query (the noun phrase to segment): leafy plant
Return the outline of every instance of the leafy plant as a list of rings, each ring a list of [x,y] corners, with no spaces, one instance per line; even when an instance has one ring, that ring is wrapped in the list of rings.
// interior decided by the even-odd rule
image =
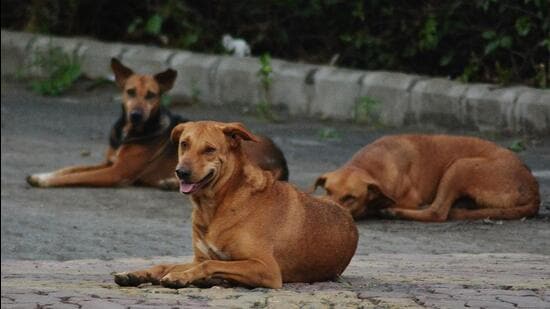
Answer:
[[[170,96],[170,95],[166,93],[161,96],[160,101],[161,105],[165,107],[169,107],[172,103],[172,96]]]
[[[35,50],[32,55],[30,64],[24,67],[20,75],[22,77],[29,78],[37,72],[40,77],[30,79],[30,84],[32,90],[43,95],[59,95],[71,87],[74,82],[80,77],[81,73],[80,61],[76,54],[71,54],[67,53],[60,47],[56,47],[49,45],[48,48]]]
[[[379,110],[381,102],[371,97],[367,96],[362,96],[364,97],[359,98],[354,107],[354,112],[353,116],[356,123],[366,123],[376,125],[380,124],[379,114]]]
[[[527,149],[523,140],[516,140],[507,148],[517,153],[524,151]]]
[[[272,109],[272,106],[269,95],[270,89],[272,82],[272,73],[271,58],[268,53],[265,53],[259,57],[260,68],[257,74],[260,78],[261,88],[261,97],[260,101],[257,105],[256,109],[259,116],[270,121],[275,121],[277,118],[275,114]]]
[[[319,138],[323,140],[338,140],[341,138],[341,134],[335,129],[330,127],[326,127],[319,130],[317,135],[318,135]]]
[[[445,76],[471,82],[494,82],[519,83],[536,86],[549,77],[548,56],[550,52],[550,0],[498,0],[398,1],[331,0],[323,1],[205,1],[171,0],[120,1],[44,0],[40,1],[2,1],[2,10],[9,13],[2,17],[2,29],[26,30],[64,35],[90,35],[106,40],[130,40],[148,43],[155,43],[202,52],[219,53],[224,52],[219,40],[227,32],[246,38],[259,54],[269,52],[273,57],[326,64],[338,53],[338,64],[347,67],[372,70],[396,70],[420,74]]]

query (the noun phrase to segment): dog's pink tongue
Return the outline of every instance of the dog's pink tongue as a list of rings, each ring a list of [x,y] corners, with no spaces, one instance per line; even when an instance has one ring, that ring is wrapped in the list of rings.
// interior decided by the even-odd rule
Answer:
[[[180,182],[180,192],[184,194],[188,194],[194,191],[198,184],[192,183],[186,183]]]

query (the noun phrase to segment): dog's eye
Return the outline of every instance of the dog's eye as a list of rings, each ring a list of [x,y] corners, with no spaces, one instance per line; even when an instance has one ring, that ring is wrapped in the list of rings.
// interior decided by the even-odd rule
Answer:
[[[148,91],[145,97],[145,99],[150,100],[156,97],[157,95],[156,93],[149,91]]]
[[[184,150],[188,148],[188,143],[184,141],[181,141],[179,145],[182,150]]]
[[[127,95],[131,97],[135,97],[136,95],[136,90],[134,88],[130,88],[132,89],[129,89],[126,91]]]
[[[209,146],[207,146],[204,150],[204,154],[211,154],[215,152],[216,150],[216,148]]]
[[[351,195],[346,195],[340,199],[341,202],[345,204],[348,203],[354,202],[356,199],[357,198]]]
[[[326,190],[326,194],[328,195],[332,195],[332,194],[331,190],[327,189]]]

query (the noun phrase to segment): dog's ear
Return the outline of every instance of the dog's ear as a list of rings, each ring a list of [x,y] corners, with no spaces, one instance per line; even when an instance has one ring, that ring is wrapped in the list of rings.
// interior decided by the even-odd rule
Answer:
[[[112,57],[111,62],[111,68],[112,70],[115,75],[115,80],[117,84],[120,88],[124,88],[124,86],[127,80],[130,76],[134,74],[134,72],[129,68],[123,65],[118,59]]]
[[[248,141],[259,142],[259,139],[255,135],[250,132],[240,123],[227,123],[222,126],[222,132],[230,138],[231,147],[234,148],[240,146],[240,140],[244,140]]]
[[[309,193],[311,194],[315,192],[317,188],[318,187],[320,186],[324,188],[326,181],[327,177],[326,174],[325,174],[318,177],[315,182],[310,188],[308,192]]]
[[[159,85],[160,94],[170,90],[172,88],[177,77],[177,71],[171,69],[167,69],[167,70],[160,73],[155,74],[154,76],[155,82],[156,80]]]
[[[185,123],[181,123],[174,127],[171,133],[171,137],[170,138],[173,144],[178,144],[179,139],[183,131]]]

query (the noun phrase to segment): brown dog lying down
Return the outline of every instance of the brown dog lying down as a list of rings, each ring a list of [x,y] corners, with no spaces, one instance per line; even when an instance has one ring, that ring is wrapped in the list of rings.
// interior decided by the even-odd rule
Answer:
[[[107,152],[105,162],[99,165],[67,167],[53,172],[30,175],[27,180],[32,186],[43,187],[90,186],[101,187],[110,187],[124,185],[139,185],[157,187],[177,190],[178,182],[174,175],[174,167],[177,163],[177,147],[170,142],[170,134],[173,128],[186,120],[179,116],[172,114],[161,105],[161,95],[171,89],[178,73],[170,69],[154,75],[136,74],[113,57],[111,67],[115,75],[115,79],[123,94],[122,114],[112,128],[110,138],[110,146]],[[260,143],[245,143],[244,147],[245,151],[252,161],[262,168],[271,171],[279,180],[288,180],[288,171],[286,161],[280,149],[268,137],[260,137]]]
[[[176,172],[180,182],[180,192],[189,194],[192,202],[194,261],[183,264],[158,265],[148,269],[115,275],[115,282],[122,286],[135,286],[146,282],[159,283],[168,287],[182,287],[208,279],[222,279],[252,287],[280,288],[283,282],[310,282],[334,279],[345,270],[356,250],[358,233],[350,213],[335,203],[315,198],[298,190],[286,182],[277,181],[272,174],[256,167],[244,154],[242,148],[243,140],[256,142],[257,138],[238,123],[224,123],[203,121],[180,124],[172,132],[173,139],[179,143],[179,161]]]
[[[380,214],[387,217],[434,222],[465,219],[516,219],[537,214],[540,202],[537,182],[529,170],[514,153],[495,144],[478,138],[441,135],[398,135],[381,138],[361,149],[342,167],[319,177],[314,184],[314,189],[318,186],[324,187],[329,198],[347,207],[356,219],[370,215]]]

